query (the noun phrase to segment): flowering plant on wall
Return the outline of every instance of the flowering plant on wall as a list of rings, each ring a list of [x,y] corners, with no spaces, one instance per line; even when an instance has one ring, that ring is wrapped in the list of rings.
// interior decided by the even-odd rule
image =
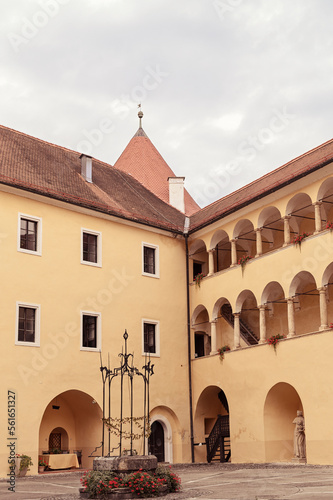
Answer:
[[[333,222],[329,221],[326,223],[326,229],[329,229],[331,233],[333,230]]]
[[[278,343],[280,340],[285,338],[285,336],[279,334],[272,336],[266,340],[268,344],[273,346],[275,353],[276,351],[276,347]]]
[[[224,354],[226,351],[230,351],[230,347],[227,345],[224,346],[218,349],[219,357],[220,355],[220,359],[222,362],[224,358]]]
[[[200,289],[200,285],[202,280],[205,276],[205,274],[203,273],[198,273],[194,278],[194,280],[196,284]]]
[[[244,254],[238,261],[238,265],[241,265],[242,270],[242,274],[243,274],[245,267],[248,261],[252,259],[253,257],[249,255]]]
[[[304,239],[310,235],[310,233],[304,232],[295,236],[292,242],[295,245],[300,247],[298,248],[301,248],[301,244]]]

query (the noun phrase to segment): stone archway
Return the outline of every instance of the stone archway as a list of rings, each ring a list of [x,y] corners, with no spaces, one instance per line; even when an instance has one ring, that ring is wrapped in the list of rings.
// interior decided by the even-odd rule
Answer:
[[[163,439],[163,443],[154,442],[155,444],[164,454],[164,461],[169,463],[186,461],[186,458],[182,456],[180,448],[182,443],[181,433],[179,421],[174,412],[168,407],[161,406],[153,409],[150,413],[150,419],[152,431],[153,432],[155,426],[156,437],[155,435],[156,441],[159,439]],[[150,452],[153,453],[153,452],[150,445]],[[152,444],[150,439],[149,445]],[[158,456],[158,461],[161,461]]]
[[[226,394],[224,392],[219,386],[207,386],[202,392],[198,400],[194,417],[194,438],[197,445],[195,448],[195,462],[203,462],[207,461],[207,455],[206,438],[210,438],[212,432],[217,421],[221,416],[229,429],[229,406]],[[229,433],[227,438],[223,440],[224,457],[219,456],[220,461],[229,461],[231,454],[230,441],[230,437]],[[220,453],[222,445],[216,450],[219,455]]]
[[[156,419],[151,425],[151,432],[149,442],[150,453],[156,456],[158,462],[165,462],[165,435],[163,426],[161,422]]]
[[[293,421],[297,414],[297,410],[303,411],[303,406],[299,395],[293,386],[287,383],[281,382],[271,388],[267,395],[264,406],[264,424],[265,446],[265,458],[266,462],[290,462],[294,456],[293,449],[293,436],[294,428]]]
[[[82,467],[87,468],[91,468],[93,459],[89,456],[96,447],[100,446],[101,442],[102,429],[101,427],[102,411],[95,399],[88,394],[78,390],[69,390],[58,395],[47,405],[40,423],[39,434],[39,455],[49,451],[50,441],[50,434],[55,434],[60,435],[60,445],[62,451],[67,451],[71,453],[77,453],[81,459]]]

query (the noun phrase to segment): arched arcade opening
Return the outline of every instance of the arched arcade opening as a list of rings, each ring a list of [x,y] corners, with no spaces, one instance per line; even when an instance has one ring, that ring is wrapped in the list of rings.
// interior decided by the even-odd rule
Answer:
[[[265,458],[266,462],[290,462],[294,456],[293,440],[294,426],[293,422],[296,416],[298,410],[303,411],[303,406],[299,395],[293,386],[287,383],[281,382],[271,388],[267,395],[264,406],[264,424],[265,446]]]
[[[95,449],[101,445],[102,427],[101,423],[102,415],[102,411],[95,399],[88,394],[78,390],[69,390],[58,395],[50,401],[45,410],[40,424],[39,435],[39,456],[54,452],[70,454],[76,453],[79,459],[79,464],[84,468],[91,468],[92,464],[93,458],[89,456]]]

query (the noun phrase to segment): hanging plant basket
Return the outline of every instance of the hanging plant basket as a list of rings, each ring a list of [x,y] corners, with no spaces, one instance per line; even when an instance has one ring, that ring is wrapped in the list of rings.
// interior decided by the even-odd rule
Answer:
[[[219,356],[221,361],[223,361],[224,357],[224,353],[228,351],[230,351],[230,347],[227,345],[224,346],[218,349]]]
[[[326,229],[329,229],[331,233],[333,230],[333,222],[329,221],[326,223]]]
[[[299,247],[301,251],[301,245],[303,240],[310,235],[310,233],[304,232],[295,236],[292,242],[295,246],[299,246]]]
[[[242,275],[243,275],[245,268],[245,267],[249,260],[250,260],[254,257],[244,254],[238,261],[238,265],[240,265],[242,270]]]
[[[267,338],[267,343],[272,346],[273,346],[275,352],[276,352],[276,348],[278,343],[280,340],[285,338],[285,336],[278,334],[273,336],[271,336],[268,340]]]
[[[195,277],[194,279],[196,286],[198,286],[200,289],[201,282],[202,280],[205,276],[206,275],[202,273],[198,273]]]

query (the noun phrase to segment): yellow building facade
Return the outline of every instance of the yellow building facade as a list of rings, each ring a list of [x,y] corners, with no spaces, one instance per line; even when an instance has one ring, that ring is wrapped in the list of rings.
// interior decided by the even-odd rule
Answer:
[[[0,208],[2,214],[0,236],[2,291],[1,333],[3,337],[1,391],[6,403],[0,413],[2,436],[0,448],[0,476],[8,475],[11,452],[32,456],[31,475],[37,472],[38,457],[54,448],[79,455],[82,467],[89,468],[101,445],[103,400],[100,364],[118,367],[125,328],[129,334],[128,347],[140,369],[149,355],[155,367],[150,386],[150,418],[161,441],[159,459],[168,462],[207,461],[206,442],[219,415],[226,416],[229,428],[223,459],[239,462],[291,461],[293,454],[293,420],[298,409],[304,411],[308,464],[333,464],[333,450],[329,418],[333,405],[331,356],[333,309],[333,235],[327,226],[333,219],[332,143],[327,143],[286,165],[245,188],[199,211],[185,191],[184,212],[147,188],[129,167],[126,174],[124,155],[121,169],[14,131],[1,126]],[[141,167],[151,171],[153,161],[160,161],[141,126],[125,153],[151,160]],[[139,387],[134,400],[135,414],[140,417],[142,395]],[[114,391],[112,403],[116,415],[119,408],[119,392]],[[267,341],[274,335],[283,336],[274,349]],[[224,346],[230,348],[221,360],[218,350]],[[306,232],[300,247],[292,242]],[[135,445],[139,454],[143,451],[139,440]]]

